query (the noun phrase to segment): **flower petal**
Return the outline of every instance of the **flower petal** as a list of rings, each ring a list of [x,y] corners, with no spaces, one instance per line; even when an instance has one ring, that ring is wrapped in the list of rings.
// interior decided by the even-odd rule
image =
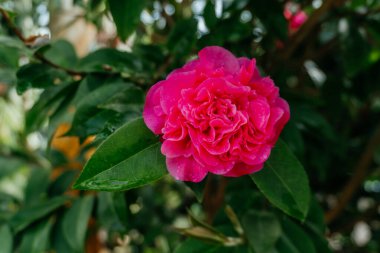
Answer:
[[[233,74],[239,71],[239,63],[237,59],[232,53],[225,49],[221,47],[217,46],[210,46],[201,50],[198,55],[202,64],[202,65],[206,66],[211,69],[224,68],[224,70],[228,73]]]
[[[167,167],[170,174],[177,180],[185,181],[198,182],[202,181],[208,173],[205,167],[201,166],[198,162],[195,161],[193,157],[187,157],[181,156],[179,157],[171,158],[167,158],[166,161]]]
[[[156,134],[161,134],[163,126],[164,126],[165,122],[166,115],[163,114],[162,109],[160,105],[162,86],[163,81],[162,81],[152,86],[147,95],[143,113],[143,118],[145,123],[148,127],[153,132]]]

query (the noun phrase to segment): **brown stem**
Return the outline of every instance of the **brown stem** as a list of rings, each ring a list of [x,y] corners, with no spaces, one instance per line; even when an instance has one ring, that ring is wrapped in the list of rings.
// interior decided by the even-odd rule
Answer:
[[[374,133],[368,143],[366,147],[354,169],[353,175],[352,176],[343,189],[338,199],[338,202],[336,206],[325,214],[325,219],[327,223],[331,223],[333,221],[342,213],[349,202],[357,190],[365,179],[368,173],[372,160],[375,150],[380,144],[380,125],[378,125]]]
[[[6,22],[8,26],[13,32],[26,46],[29,42],[28,38],[25,38],[21,31],[17,28],[15,24],[13,23],[8,14],[4,9],[0,8],[0,12]],[[35,58],[52,67],[58,69],[60,69],[71,75],[76,75],[80,76],[85,74],[82,72],[75,71],[58,65],[52,62],[48,59],[44,57],[44,55],[38,52],[34,54]]]
[[[225,194],[225,189],[227,185],[228,181],[225,177],[213,176],[215,175],[210,174],[207,178],[206,185],[204,190],[203,205],[207,218],[207,223],[212,224],[213,221],[218,211],[222,206],[224,202]]]

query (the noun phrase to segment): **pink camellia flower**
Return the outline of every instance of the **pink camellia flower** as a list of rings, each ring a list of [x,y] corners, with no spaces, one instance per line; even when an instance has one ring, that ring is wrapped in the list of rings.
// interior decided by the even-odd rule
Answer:
[[[289,34],[292,34],[296,32],[306,21],[308,17],[306,13],[300,9],[300,6],[296,4],[289,2],[285,5],[284,12],[284,16],[288,22],[288,26]]]
[[[290,116],[289,107],[286,101],[279,97],[279,89],[269,77],[261,77],[255,63],[255,59],[237,58],[228,51],[220,47],[213,46],[205,48],[199,52],[199,59],[191,61],[181,68],[174,70],[166,79],[155,84],[148,92],[143,115],[145,123],[154,133],[162,136],[162,144],[161,151],[166,157],[167,169],[176,180],[199,182],[206,176],[208,172],[225,176],[234,177],[250,174],[262,169],[264,162],[268,159],[271,149],[275,144],[283,128]]]

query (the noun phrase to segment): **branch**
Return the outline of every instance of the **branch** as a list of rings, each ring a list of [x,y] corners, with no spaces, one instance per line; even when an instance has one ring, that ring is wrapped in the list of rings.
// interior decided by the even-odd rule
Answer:
[[[207,218],[207,223],[211,225],[218,211],[222,206],[224,202],[225,194],[225,189],[227,185],[228,181],[225,177],[219,177],[209,174],[207,178],[207,179],[204,191],[203,205]]]
[[[8,26],[19,39],[23,42],[25,46],[27,46],[31,44],[31,40],[35,40],[40,36],[32,36],[29,38],[25,38],[21,31],[16,26],[12,21],[7,12],[2,8],[0,8],[0,12]],[[85,73],[68,69],[64,67],[58,65],[52,62],[48,59],[44,57],[44,55],[38,52],[37,51],[34,55],[35,58],[48,65],[49,65],[54,68],[59,69],[60,69],[71,75],[75,75],[80,76],[84,75]]]
[[[380,125],[378,125],[374,133],[371,137],[365,149],[356,165],[352,176],[343,189],[338,199],[338,202],[336,206],[325,214],[325,219],[327,223],[330,223],[336,219],[344,210],[344,209],[352,198],[355,193],[365,179],[368,173],[369,167],[370,167],[375,150],[380,144]]]

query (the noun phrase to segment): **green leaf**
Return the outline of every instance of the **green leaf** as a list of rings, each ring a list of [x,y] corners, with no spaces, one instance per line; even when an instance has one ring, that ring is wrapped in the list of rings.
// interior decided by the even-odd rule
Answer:
[[[284,41],[287,37],[287,33],[288,31],[287,26],[287,22],[283,14],[283,6],[279,1],[275,0],[269,0],[265,1],[250,1],[250,7],[253,11],[254,15],[256,15],[265,26],[269,34],[273,34]]]
[[[51,199],[43,203],[39,203],[31,207],[26,208],[22,209],[13,216],[10,221],[10,224],[14,231],[16,233],[22,230],[35,221],[47,215],[67,202],[71,198],[66,196],[60,196]]]
[[[45,58],[57,65],[69,69],[73,68],[77,63],[78,59],[74,48],[68,41],[62,40],[58,40],[53,43],[43,47],[36,52],[43,54]]]
[[[297,225],[285,216],[281,223],[282,223],[283,233],[276,247],[278,252],[285,253],[316,253],[316,251],[312,241],[308,235]]]
[[[74,202],[72,206],[66,214],[65,214],[63,222],[63,232],[66,239],[68,243],[73,250],[73,252],[77,252],[80,253],[84,251],[84,243],[89,219],[92,211],[94,200],[94,196],[89,195],[78,199]]]
[[[52,223],[49,219],[46,219],[36,224],[26,231],[22,238],[21,245],[19,251],[21,253],[37,253],[46,252],[46,250],[49,244],[49,235],[53,224]]]
[[[0,245],[1,245],[0,249],[0,253],[11,253],[12,251],[13,243],[13,239],[11,231],[8,225],[4,225],[0,226]]]
[[[138,112],[142,113],[142,109],[144,104],[145,96],[143,92],[140,88],[132,86],[126,89],[121,92],[116,93],[116,94],[108,99],[98,107],[101,108],[111,110],[122,113],[127,111],[132,112]]]
[[[139,22],[141,13],[144,8],[146,4],[146,0],[130,0],[126,1],[112,0],[108,0],[109,8],[117,28],[117,32],[121,40],[125,41],[129,35],[133,33],[137,26]]]
[[[248,241],[255,253],[264,253],[269,252],[274,249],[276,243],[281,235],[281,225],[277,218],[274,214],[269,212],[264,212],[250,211],[242,218],[242,224]]]
[[[25,191],[24,204],[24,206],[30,206],[36,203],[40,202],[40,201],[44,195],[49,183],[49,171],[45,169],[39,168],[35,168],[37,169],[31,169],[31,170],[28,181]]]
[[[44,64],[35,63],[31,63],[21,67],[18,71],[16,75],[17,75],[17,91],[19,95],[23,94],[27,90],[31,88],[45,88],[53,86],[58,83],[62,82],[67,79],[66,73],[61,70],[56,69]]]
[[[20,54],[18,49],[16,48],[4,46],[5,45],[0,44],[0,64],[1,68],[6,68],[13,69],[17,68],[19,64],[19,60]]]
[[[64,253],[71,252],[75,251],[71,247],[66,238],[64,230],[64,225],[65,215],[62,215],[57,217],[57,220],[53,235],[53,239],[52,243],[53,245],[53,249],[58,253]],[[71,209],[67,209],[64,213],[65,214]]]
[[[286,144],[283,141],[279,139],[276,145],[272,150],[271,154],[263,169],[260,171],[251,175],[251,177],[261,192],[267,197],[269,201],[287,214],[301,220],[305,219],[308,211],[310,199],[310,190],[307,176],[303,167],[294,155],[290,151]]]
[[[74,180],[78,175],[79,172],[76,170],[65,170],[54,182],[53,181],[49,187],[48,192],[49,192],[49,196],[56,196],[63,195],[66,190],[67,190]]]
[[[136,74],[136,72],[141,72],[143,69],[143,65],[139,58],[132,54],[127,52],[122,52],[115,49],[109,48],[103,48],[91,53],[79,61],[77,67],[78,71],[91,72],[103,72],[107,73],[112,72],[121,72],[131,74]]]
[[[207,1],[207,3],[204,9],[203,14],[204,19],[207,26],[210,30],[212,28],[217,24],[218,20],[216,16],[215,7],[214,3],[211,1]]]
[[[117,190],[125,190],[141,186],[152,182],[162,177],[167,173],[164,156],[160,153],[160,144],[157,138],[145,125],[142,118],[129,122],[109,136],[99,147],[86,164],[79,178],[73,188],[80,189],[86,189],[112,191]]]
[[[116,94],[123,92],[133,85],[130,83],[126,83],[120,79],[112,79],[108,80],[98,88],[94,90],[83,96],[77,106],[77,109],[72,123],[72,127],[66,135],[74,135],[82,137],[86,137],[90,135],[95,134],[100,131],[103,127],[105,122],[115,115],[112,112],[99,109],[99,105],[103,102]]]
[[[76,91],[78,87],[77,83],[66,84],[60,85],[56,87],[51,87],[47,89],[41,94],[39,99],[29,111],[27,112],[25,125],[26,129],[25,131],[28,133],[35,131],[40,128],[47,118],[53,114],[59,107],[60,103],[65,100],[66,97],[71,97]]]
[[[306,219],[305,224],[309,227],[314,231],[323,235],[324,235],[326,231],[326,227],[324,217],[324,213],[322,208],[319,204],[317,200],[314,196],[311,196],[309,211]]]
[[[125,231],[127,222],[127,205],[123,194],[118,192],[99,192],[98,196],[97,215],[98,219],[102,226],[112,231]]]
[[[245,246],[226,247],[216,244],[207,243],[196,239],[190,238],[189,238],[177,247],[174,251],[174,253],[250,253],[249,249]]]
[[[195,19],[184,19],[178,21],[173,29],[169,35],[167,43],[167,46],[172,54],[178,57],[183,56],[189,53],[194,44],[196,40],[197,22]]]
[[[217,253],[222,247],[219,245],[208,244],[203,242],[202,241],[190,238],[183,243],[177,248],[175,249],[174,253],[192,253],[196,252],[209,253]]]

